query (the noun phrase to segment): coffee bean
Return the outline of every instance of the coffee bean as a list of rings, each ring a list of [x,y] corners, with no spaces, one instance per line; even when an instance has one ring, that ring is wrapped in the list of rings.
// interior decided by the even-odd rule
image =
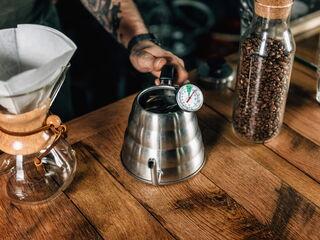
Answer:
[[[289,85],[294,53],[293,51],[289,52],[283,42],[275,39],[269,38],[266,40],[265,49],[261,49],[262,45],[262,39],[255,36],[252,36],[242,42],[240,49],[240,63],[238,69],[236,88],[236,96],[233,114],[233,127],[236,132],[247,140],[253,142],[264,142],[277,135],[281,127]]]

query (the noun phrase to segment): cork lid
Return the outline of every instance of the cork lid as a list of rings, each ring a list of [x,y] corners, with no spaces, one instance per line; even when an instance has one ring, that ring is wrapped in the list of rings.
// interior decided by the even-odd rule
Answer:
[[[293,3],[293,0],[256,0],[256,2],[258,2],[264,5],[268,6],[281,7],[285,6],[290,5]]]
[[[293,3],[293,0],[255,0],[255,13],[259,16],[266,18],[273,19],[285,19],[289,17]]]

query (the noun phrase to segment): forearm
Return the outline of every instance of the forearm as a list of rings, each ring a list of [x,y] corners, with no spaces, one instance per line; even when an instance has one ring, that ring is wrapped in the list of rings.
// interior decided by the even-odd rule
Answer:
[[[121,2],[121,6],[122,16],[119,32],[119,38],[122,44],[126,47],[131,39],[136,35],[141,34],[149,32],[148,31],[138,10],[133,0],[123,0],[119,1],[117,2]]]
[[[147,33],[148,31],[135,4],[132,0],[80,0],[84,5],[99,22],[108,32],[112,33],[117,40],[126,47],[131,39],[138,34]]]

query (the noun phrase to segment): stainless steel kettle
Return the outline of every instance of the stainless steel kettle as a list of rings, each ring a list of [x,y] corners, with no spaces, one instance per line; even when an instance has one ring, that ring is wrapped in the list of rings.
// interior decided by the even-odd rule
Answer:
[[[138,94],[134,101],[132,109],[129,117],[128,126],[125,133],[124,142],[122,147],[121,156],[122,163],[128,172],[138,179],[154,185],[161,185],[170,184],[182,181],[191,177],[198,173],[203,166],[205,161],[204,154],[204,147],[201,133],[195,113],[182,111],[177,105],[175,98],[177,89],[172,84],[174,76],[174,67],[170,65],[166,65],[162,70],[160,79],[161,85],[148,88]]]

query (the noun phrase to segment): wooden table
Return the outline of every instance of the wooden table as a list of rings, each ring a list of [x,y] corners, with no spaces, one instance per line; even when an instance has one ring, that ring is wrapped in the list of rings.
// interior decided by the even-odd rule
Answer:
[[[129,97],[72,121],[68,125],[70,130],[69,139],[77,153],[79,164],[75,179],[69,188],[55,200],[47,204],[38,206],[22,206],[11,203],[0,195],[0,239],[152,239],[231,239],[320,239],[320,107],[314,98],[316,86],[315,73],[295,63],[290,92],[282,131],[276,139],[264,145],[247,145],[238,140],[231,131],[230,123],[232,104],[232,90],[228,89],[222,92],[205,91],[205,105],[198,114],[200,125],[203,132],[208,162],[199,174],[186,182],[170,186],[154,187],[136,180],[127,174],[120,162],[119,156],[128,116],[134,96]]]

